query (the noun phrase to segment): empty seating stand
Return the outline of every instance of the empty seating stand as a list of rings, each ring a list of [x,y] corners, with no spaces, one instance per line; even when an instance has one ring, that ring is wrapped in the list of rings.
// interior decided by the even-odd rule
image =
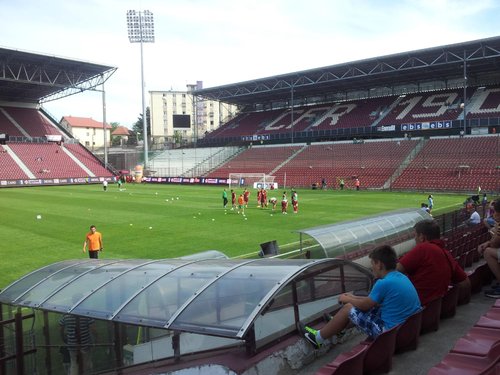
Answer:
[[[494,305],[490,308],[466,334],[458,340],[450,351],[442,360],[429,371],[429,375],[442,375],[447,374],[462,375],[497,374],[500,369],[500,300],[497,300]]]

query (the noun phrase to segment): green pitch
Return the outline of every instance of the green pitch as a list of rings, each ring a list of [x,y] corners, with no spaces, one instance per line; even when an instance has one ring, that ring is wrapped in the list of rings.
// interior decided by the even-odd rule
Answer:
[[[298,242],[299,237],[295,230],[343,221],[392,210],[409,207],[419,208],[422,202],[426,202],[428,193],[394,193],[390,192],[298,190],[299,204],[299,213],[295,215],[290,205],[287,215],[281,215],[279,203],[275,211],[257,208],[256,191],[252,190],[249,207],[245,211],[245,217],[230,210],[230,202],[227,209],[222,208],[222,187],[163,185],[145,185],[125,184],[121,192],[116,185],[109,185],[107,193],[98,185],[16,188],[0,188],[0,231],[2,238],[0,272],[0,289],[24,275],[43,266],[63,260],[88,257],[82,250],[85,235],[92,223],[103,235],[104,249],[99,258],[136,258],[153,259],[177,257],[207,250],[219,250],[231,257],[248,254],[256,254],[261,243],[276,239],[281,247]],[[433,193],[436,214],[461,207],[465,197],[461,195],[448,195]],[[280,202],[282,189],[269,193],[268,198],[275,196]]]

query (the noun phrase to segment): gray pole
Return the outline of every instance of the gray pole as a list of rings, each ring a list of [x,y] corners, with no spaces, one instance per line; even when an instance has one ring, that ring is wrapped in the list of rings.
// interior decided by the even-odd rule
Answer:
[[[143,132],[144,154],[144,170],[146,170],[149,164],[148,157],[148,137],[147,128],[146,113],[145,90],[144,74],[143,59],[143,38],[142,21],[142,17],[141,12],[139,12],[140,34],[141,35],[140,42],[141,67],[141,87],[142,101],[143,123]]]
[[[108,153],[107,140],[106,113],[106,103],[105,94],[104,81],[104,77],[102,76],[103,81],[102,86],[102,97],[103,117],[103,123],[104,143],[104,158],[105,168],[109,167],[108,166]]]
[[[294,122],[294,87],[292,83],[291,92],[291,142],[293,145],[294,141],[294,128],[293,130]]]
[[[464,60],[463,64],[464,68],[463,72],[464,78],[464,95],[463,93],[464,98],[463,105],[464,103],[463,110],[463,126],[464,136],[465,136],[467,132],[466,127],[466,117],[467,103],[466,105],[467,100],[466,96],[467,80],[466,60],[466,53],[464,50]]]

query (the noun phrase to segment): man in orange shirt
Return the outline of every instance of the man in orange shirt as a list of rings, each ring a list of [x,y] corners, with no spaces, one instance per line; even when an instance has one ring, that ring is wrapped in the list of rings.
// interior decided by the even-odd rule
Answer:
[[[83,252],[85,253],[88,244],[89,258],[98,259],[98,253],[103,250],[102,236],[101,233],[96,231],[95,225],[90,225],[90,232],[86,236],[83,246]]]
[[[238,199],[238,213],[239,215],[241,211],[242,212],[244,216],[245,201],[244,200],[244,194],[241,194]]]

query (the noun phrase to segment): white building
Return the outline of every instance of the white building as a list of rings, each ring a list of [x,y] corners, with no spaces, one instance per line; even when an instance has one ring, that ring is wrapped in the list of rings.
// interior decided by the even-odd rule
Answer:
[[[151,135],[155,143],[159,143],[163,142],[167,139],[176,139],[180,138],[187,140],[203,138],[206,132],[210,132],[216,129],[223,123],[234,117],[237,111],[237,107],[229,104],[216,101],[206,100],[195,97],[190,93],[194,90],[202,88],[202,82],[198,81],[195,85],[187,85],[187,91],[149,91],[150,97]]]
[[[81,144],[91,150],[104,147],[104,134],[103,123],[95,120],[91,118],[83,117],[64,116],[60,121],[60,125],[66,129],[72,134],[74,138],[78,139]],[[112,127],[108,124],[106,124],[106,142],[108,147],[110,145],[111,137],[111,131]]]

